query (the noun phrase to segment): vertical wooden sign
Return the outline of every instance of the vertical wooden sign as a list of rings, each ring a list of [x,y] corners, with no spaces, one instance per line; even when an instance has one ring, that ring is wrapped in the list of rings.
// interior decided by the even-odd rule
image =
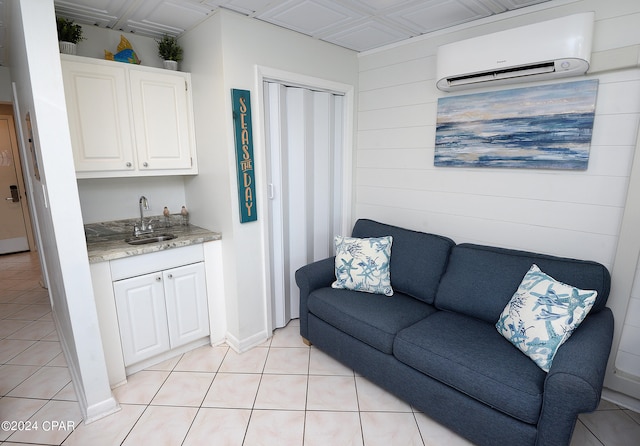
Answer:
[[[240,222],[245,223],[257,220],[257,213],[255,189],[254,160],[253,154],[252,131],[251,109],[250,102],[250,91],[246,90],[232,89],[232,109],[235,134],[236,156],[236,161],[238,184]]]

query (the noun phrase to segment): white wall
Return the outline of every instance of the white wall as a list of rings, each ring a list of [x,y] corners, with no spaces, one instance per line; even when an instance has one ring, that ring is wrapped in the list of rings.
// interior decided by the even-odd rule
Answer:
[[[10,103],[12,100],[11,77],[9,68],[4,66],[0,66],[0,102]]]
[[[640,118],[640,72],[638,63],[640,4],[633,0],[610,2],[586,1],[562,2],[502,15],[499,20],[487,20],[380,50],[361,53],[356,183],[356,217],[367,217],[419,230],[447,235],[457,242],[470,242],[543,252],[557,255],[595,260],[613,268]],[[435,88],[435,57],[437,45],[583,11],[596,11],[596,19],[592,71],[600,71],[586,77],[600,79],[596,115],[588,171],[552,171],[548,170],[435,168],[433,164],[437,99],[446,95]],[[636,305],[630,310],[638,312],[632,319],[640,320],[640,307]],[[610,71],[603,70],[625,66],[637,67]]]
[[[257,67],[266,67],[355,86],[357,82],[357,58],[354,52],[224,10],[223,9],[180,38],[185,50],[184,70],[191,72],[193,88],[200,175],[185,180],[194,223],[209,228],[216,228],[222,231],[228,331],[231,342],[235,348],[244,349],[261,341],[271,334],[267,332],[267,254],[265,222],[268,216],[265,189],[265,153],[262,118],[261,86],[257,84]],[[258,222],[239,224],[237,187],[231,106],[231,88],[251,90],[255,163],[256,169]]]
[[[26,115],[30,115],[33,128],[33,139],[41,178],[35,178],[32,157],[24,161],[24,168],[34,187],[31,197],[41,243],[39,255],[47,274],[47,281],[53,316],[84,419],[97,418],[118,409],[109,387],[93,295],[75,178],[55,26],[53,1],[42,1],[35,9],[29,0],[20,0],[6,4],[11,45],[9,64],[12,78],[16,83],[18,119],[22,130],[20,137],[23,146],[28,142]]]
[[[77,56],[92,57],[90,58],[105,59],[105,49],[115,55],[122,36],[124,36],[130,43],[141,62],[141,65],[162,68],[162,60],[157,54],[157,45],[154,39],[144,36],[88,25],[82,24],[83,36],[86,39],[81,41],[77,44]]]
[[[188,205],[185,193],[184,180],[183,176],[166,176],[162,177],[122,178],[87,179],[77,180],[83,219],[83,224],[133,218],[139,218],[139,197],[143,195],[148,199],[150,209],[144,211],[145,218],[162,215],[164,206],[168,207],[171,213],[178,213],[183,205]]]

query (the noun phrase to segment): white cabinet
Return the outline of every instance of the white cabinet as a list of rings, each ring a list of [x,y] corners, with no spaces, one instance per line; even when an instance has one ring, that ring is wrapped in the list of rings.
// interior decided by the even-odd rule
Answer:
[[[77,172],[134,172],[135,166],[134,145],[131,124],[126,71],[120,67],[63,61],[62,67],[75,167]]]
[[[204,262],[184,266],[116,281],[113,283],[120,334],[125,366],[131,365],[208,336],[209,332],[209,323]]]
[[[209,324],[204,262],[173,269],[162,274],[165,286],[165,293],[168,327],[170,342],[172,348],[184,345],[209,334]]]
[[[157,73],[151,73],[144,71],[130,70],[131,94],[138,166],[139,170],[155,170],[192,169],[191,141],[193,134],[190,130],[189,111],[190,104],[187,97],[188,83],[184,77],[175,74]]]
[[[157,273],[114,282],[114,288],[121,340],[125,365],[129,365],[157,355],[169,350],[170,346],[165,300],[162,279],[162,273]]]
[[[74,56],[62,55],[62,68],[76,173],[78,178],[197,174],[197,165],[189,73],[175,72],[155,68]]]

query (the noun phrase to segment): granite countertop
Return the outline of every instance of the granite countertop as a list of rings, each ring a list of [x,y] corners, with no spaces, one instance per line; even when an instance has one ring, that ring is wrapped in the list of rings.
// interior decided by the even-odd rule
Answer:
[[[131,256],[156,252],[164,250],[222,239],[221,233],[212,231],[190,224],[184,224],[180,215],[171,215],[167,220],[163,216],[151,217],[154,221],[154,234],[170,233],[176,235],[176,238],[169,240],[140,245],[130,245],[124,240],[133,236],[133,225],[138,219],[121,220],[88,224],[85,225],[85,232],[90,263],[95,263],[123,258]]]

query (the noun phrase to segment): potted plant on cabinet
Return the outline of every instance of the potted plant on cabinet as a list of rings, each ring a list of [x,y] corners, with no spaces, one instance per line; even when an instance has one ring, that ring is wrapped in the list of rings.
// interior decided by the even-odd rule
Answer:
[[[183,52],[182,48],[178,44],[176,38],[165,34],[160,40],[156,40],[158,47],[158,54],[164,61],[164,67],[173,70],[177,70],[178,66],[178,62],[182,60]]]
[[[75,24],[73,20],[66,19],[62,17],[57,17],[57,29],[60,52],[64,54],[69,54],[76,55],[76,45],[79,41],[84,40],[82,28],[79,24]]]

